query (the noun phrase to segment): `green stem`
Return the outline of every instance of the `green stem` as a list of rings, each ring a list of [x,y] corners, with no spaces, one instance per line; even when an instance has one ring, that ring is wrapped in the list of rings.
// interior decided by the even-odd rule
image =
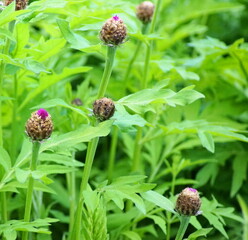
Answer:
[[[75,206],[75,195],[76,197],[75,188],[75,173],[74,171],[70,173],[67,173],[66,178],[67,176],[67,182],[68,190],[70,198],[69,200],[70,202],[70,213],[69,232],[71,232],[73,227],[74,222]]]
[[[6,194],[5,192],[1,192],[0,194],[1,204],[1,209],[2,217],[1,222],[3,223],[7,222],[8,219],[7,214],[7,207]]]
[[[124,79],[124,84],[126,85],[131,72],[131,70],[136,59],[140,50],[142,43],[140,40],[137,45],[136,49],[131,59],[128,64]],[[149,24],[143,24],[142,29],[142,34],[146,34],[147,33]]]
[[[15,163],[17,148],[17,139],[16,141],[17,133],[17,112],[18,102],[17,98],[18,94],[17,92],[18,87],[17,76],[15,73],[14,78],[14,96],[13,109],[12,120],[11,143],[12,143],[10,147],[10,154],[12,161],[13,165]]]
[[[83,205],[83,191],[87,189],[87,186],[91,170],[95,154],[99,138],[97,137],[90,141],[88,145],[85,163],[82,179],[82,180],[79,193],[79,200],[77,208],[76,215],[74,223],[74,230],[72,234],[73,234],[71,239],[78,240],[82,239],[81,238],[80,234],[81,230],[82,213]]]
[[[136,137],[134,145],[133,160],[132,168],[132,172],[138,171],[140,167],[141,148],[140,139],[141,141],[142,135],[142,127],[138,127],[137,130]]]
[[[240,68],[244,75],[246,79],[247,82],[248,80],[248,73],[245,66],[244,65],[242,61],[238,55],[234,52],[232,52],[233,57],[236,58],[237,62],[238,61]]]
[[[177,233],[176,239],[174,240],[182,240],[185,233],[189,224],[190,218],[190,216],[181,216],[180,219],[180,225],[179,229]]]
[[[118,138],[118,127],[116,126],[113,127],[112,139],[111,143],[110,154],[108,166],[108,179],[110,183],[112,181],[114,165],[115,163],[116,154],[116,150]]]
[[[131,59],[128,64],[126,72],[124,78],[124,83],[126,84],[130,75],[133,64],[135,61],[137,57],[140,50],[140,48],[142,44],[142,43],[140,40],[137,44],[136,49]]]
[[[91,170],[97,146],[99,139],[99,137],[98,137],[91,140],[88,145],[86,156],[84,169],[79,193],[79,201],[77,207],[72,233],[70,237],[71,240],[81,240],[80,232],[81,230],[82,213],[83,205],[83,191],[86,190]],[[98,99],[104,97],[109,81],[113,66],[116,50],[116,46],[108,46],[106,63],[103,75],[98,93],[97,98]]]
[[[142,86],[143,89],[147,88],[148,81],[148,77],[150,61],[151,53],[152,49],[153,41],[149,41],[151,42],[147,45],[147,49],[145,59],[144,69],[143,73],[144,73],[143,79]],[[153,33],[155,29],[156,22],[158,17],[160,6],[162,2],[162,0],[157,0],[157,2],[155,6],[155,9],[149,33]]]
[[[1,192],[0,194],[1,204],[1,212],[2,222],[6,222],[8,220],[7,207],[6,193],[5,192]],[[5,70],[5,64],[3,60],[0,63],[0,97],[2,96],[3,92],[3,82]],[[3,146],[3,138],[2,121],[2,102],[0,98],[0,146]],[[7,38],[6,38],[2,53],[8,55],[9,51],[10,44],[10,40]],[[12,31],[15,23],[14,21],[13,21],[8,24],[8,27],[11,32]]]
[[[116,46],[108,46],[107,51],[106,65],[104,71],[101,82],[97,97],[97,99],[104,97],[109,81],[112,71],[114,61],[116,50]]]
[[[24,222],[29,222],[30,220],[32,205],[32,198],[34,186],[34,180],[30,172],[30,175],[28,181],[27,193],[26,200],[24,216]],[[30,165],[30,170],[31,172],[34,171],[36,170],[37,163],[39,150],[40,146],[40,142],[33,142],[32,159]],[[29,232],[25,231],[22,236],[22,240],[27,240],[28,238],[28,233]]]
[[[171,212],[167,212],[167,240],[171,239],[170,238],[171,226],[172,221],[171,220]],[[174,195],[175,187],[176,174],[173,173],[172,176],[171,190],[171,194]]]

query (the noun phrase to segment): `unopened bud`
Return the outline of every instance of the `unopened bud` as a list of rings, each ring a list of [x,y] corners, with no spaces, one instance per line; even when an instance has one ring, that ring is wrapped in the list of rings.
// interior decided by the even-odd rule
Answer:
[[[201,204],[201,202],[198,191],[196,189],[190,188],[185,188],[178,196],[175,209],[180,215],[190,216],[194,216],[198,214]]]
[[[149,1],[145,1],[143,2],[137,6],[136,10],[136,14],[139,20],[143,22],[143,23],[147,23],[151,21],[154,11],[154,4],[151,2]]]
[[[52,133],[53,129],[53,122],[52,122],[50,114],[45,110],[44,109],[40,109],[37,111],[32,113],[30,118],[27,120],[26,125],[26,132],[29,137],[34,141],[41,141],[46,139],[50,137]]]
[[[104,97],[105,98],[100,99],[95,101],[93,105],[93,112],[96,117],[99,121],[103,121],[107,120],[112,117],[115,111],[115,106],[112,100]]]
[[[77,106],[82,106],[83,104],[80,98],[76,98],[74,99],[73,99],[71,103]]]
[[[16,10],[20,10],[25,9],[28,3],[28,0],[8,0],[4,0],[4,5],[7,6],[13,2],[14,1],[16,2]]]
[[[112,45],[116,46],[123,43],[125,38],[126,38],[127,33],[126,26],[123,22],[122,18],[121,20],[117,15],[107,20],[103,26],[100,32],[100,37],[103,42],[108,45]]]

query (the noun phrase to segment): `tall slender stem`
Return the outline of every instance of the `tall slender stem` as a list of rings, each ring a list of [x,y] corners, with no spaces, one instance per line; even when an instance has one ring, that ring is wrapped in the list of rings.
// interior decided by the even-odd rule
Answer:
[[[141,149],[141,146],[140,141],[142,137],[142,127],[138,127],[135,140],[134,147],[133,157],[132,172],[134,172],[138,170],[139,170],[140,166]]]
[[[152,49],[153,41],[149,41],[151,42],[147,45],[146,58],[145,56],[144,72],[142,88],[147,88],[148,81],[148,77],[150,61],[151,53]],[[162,2],[162,0],[157,0],[157,2],[155,6],[155,9],[149,33],[153,33],[155,29],[155,27],[157,20],[160,8],[160,6]]]
[[[34,180],[32,176],[30,175],[28,182],[27,192],[25,208],[24,217],[24,222],[29,222],[30,220],[32,205],[32,198],[34,186]],[[30,171],[32,171],[36,170],[37,163],[40,144],[39,142],[33,142],[32,159],[30,165]],[[27,240],[28,238],[28,233],[29,232],[25,231],[22,236],[22,240]]]
[[[171,239],[170,238],[171,226],[171,212],[167,212],[167,240]],[[177,175],[177,173],[176,175],[173,171],[172,175],[171,190],[171,194],[174,195],[175,189],[175,183]]]
[[[81,228],[82,215],[83,203],[83,191],[86,190],[93,162],[99,139],[99,137],[98,137],[91,140],[88,145],[86,156],[84,169],[79,193],[79,201],[77,206],[76,215],[75,217],[73,229],[70,238],[72,240],[81,240],[80,234]],[[98,99],[103,97],[105,94],[109,81],[112,71],[115,56],[116,50],[116,46],[108,46],[107,53],[106,63],[104,71],[99,90],[97,96]]]
[[[139,41],[136,46],[136,50],[135,50],[133,55],[131,59],[128,64],[124,78],[124,83],[126,84],[130,75],[132,67],[137,57],[140,50],[140,48],[142,44],[142,43],[143,42]]]
[[[12,143],[10,147],[10,154],[12,161],[13,165],[15,162],[17,147],[16,135],[17,129],[17,112],[18,102],[17,98],[18,94],[17,90],[18,88],[17,76],[15,73],[14,78],[14,99],[13,106],[12,121],[11,138],[11,143]]]
[[[76,196],[75,189],[76,191],[75,184],[75,172],[73,171],[74,172],[67,173],[66,178],[67,176],[67,182],[68,190],[70,198],[70,214],[69,231],[71,232],[73,227],[74,221],[75,205],[75,200]]]
[[[108,166],[108,170],[107,174],[108,176],[108,180],[111,182],[112,181],[114,165],[115,163],[116,154],[116,150],[118,138],[118,127],[116,126],[113,127],[112,138],[110,150],[110,154]]]
[[[182,240],[184,235],[186,231],[190,220],[190,216],[181,216],[180,219],[180,226],[176,236],[176,239],[174,240]]]
[[[6,194],[5,192],[1,192],[0,194],[1,204],[1,212],[2,222],[6,222],[8,220],[7,205]],[[3,92],[3,82],[5,70],[5,63],[2,59],[2,61],[0,61],[0,97],[2,96]],[[2,101],[0,98],[0,146],[3,146],[3,138],[2,121]],[[6,37],[4,46],[2,52],[4,54],[9,54],[10,40]],[[8,24],[8,27],[11,32],[12,31],[14,26],[15,21],[13,21]]]
[[[107,51],[107,56],[106,63],[104,71],[101,82],[97,97],[97,99],[104,97],[109,81],[112,71],[114,61],[116,50],[116,46],[108,46]]]
[[[142,41],[139,41],[137,44],[136,50],[135,50],[133,55],[131,59],[128,64],[124,79],[124,84],[126,85],[131,72],[131,70],[136,59],[140,50],[142,43]],[[148,30],[149,25],[150,24],[147,23],[143,24],[142,29],[142,34],[146,34]]]

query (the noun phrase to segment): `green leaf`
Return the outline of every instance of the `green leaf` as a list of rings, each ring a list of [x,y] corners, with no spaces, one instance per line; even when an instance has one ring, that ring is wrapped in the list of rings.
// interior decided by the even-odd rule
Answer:
[[[16,42],[17,42],[14,50],[13,57],[16,58],[22,58],[26,56],[27,52],[25,47],[27,44],[29,40],[29,24],[19,23],[15,25],[15,32]]]
[[[18,182],[23,183],[25,183],[28,178],[30,174],[30,171],[23,170],[19,168],[16,168],[15,171],[16,178]]]
[[[124,235],[130,239],[131,240],[142,240],[138,233],[131,231],[126,231],[121,233],[123,234],[121,235]]]
[[[122,176],[115,179],[113,181],[111,185],[114,186],[116,185],[117,186],[121,185],[126,184],[136,183],[141,181],[145,179],[146,178],[147,178],[146,176],[142,175],[132,175],[130,176]]]
[[[0,96],[0,101],[13,100],[13,98],[4,96]]]
[[[154,215],[147,215],[147,217],[153,220],[156,225],[158,225],[165,235],[166,235],[166,224],[165,220],[161,217]]]
[[[27,69],[33,72],[38,74],[42,72],[49,73],[51,72],[47,71],[46,67],[41,63],[31,59],[25,59],[23,63]]]
[[[214,228],[204,228],[200,229],[189,235],[188,240],[194,240],[201,236],[205,236],[206,238],[207,234]]]
[[[243,239],[245,239],[248,235],[248,206],[244,199],[239,195],[237,197],[240,207],[241,207],[244,221],[243,222]]]
[[[60,148],[64,147],[68,148],[69,147],[74,146],[79,143],[86,142],[87,142],[94,138],[99,137],[107,136],[113,123],[113,121],[109,120],[101,123],[94,127],[88,125],[84,125],[80,128],[74,131],[63,134],[59,136],[53,137],[44,143],[43,143],[41,147],[41,151],[43,151],[56,147],[60,147]]]
[[[234,174],[233,172],[233,175],[231,191],[231,195],[233,198],[241,187],[243,183],[247,178],[247,154],[245,151],[244,153],[238,154],[235,158],[232,164]]]
[[[55,165],[49,164],[51,165],[40,165],[36,168],[38,169],[32,172],[32,174],[33,178],[38,179],[42,178],[44,176],[52,174],[62,174],[70,172],[75,171],[75,169],[71,167],[63,166],[59,165]]]
[[[202,144],[202,146],[206,148],[209,151],[213,153],[214,153],[215,149],[214,141],[212,135],[210,133],[203,131],[198,131],[198,135]]]
[[[23,10],[15,11],[15,3],[14,1],[6,7],[4,9],[0,14],[0,26],[5,25],[7,23],[12,22],[10,21],[15,20],[16,17],[26,12],[29,12],[29,10]]]
[[[5,231],[4,232],[4,236],[6,239],[7,240],[16,240],[17,238],[17,232],[14,230],[7,230]]]
[[[30,109],[36,109],[43,108],[47,109],[55,107],[55,106],[59,106],[67,108],[73,111],[87,119],[87,121],[89,121],[87,116],[86,113],[81,110],[81,109],[73,107],[74,106],[71,106],[64,101],[65,100],[59,99],[50,99],[52,100],[48,100],[48,101],[38,105]]]
[[[149,111],[154,111],[154,108],[151,106],[156,103],[164,103],[174,107],[177,105],[182,105],[189,104],[205,96],[196,91],[191,89],[193,86],[190,87],[188,87],[181,90],[177,93],[169,89],[145,89],[135,93],[122,98],[118,102],[118,103],[126,106],[132,110],[138,113],[143,113]]]
[[[25,105],[42,92],[46,89],[57,83],[65,78],[75,74],[86,72],[90,70],[92,68],[88,67],[80,67],[72,69],[66,68],[65,68],[61,74],[42,75],[40,78],[40,85],[35,89],[29,93],[22,103],[19,109],[19,110],[23,108]]]
[[[7,151],[1,146],[0,147],[0,165],[2,165],[6,173],[7,172],[8,172],[11,167],[11,160],[9,155]]]
[[[16,40],[13,35],[9,30],[2,28],[0,28],[0,35],[2,35],[14,42],[16,42]]]
[[[81,49],[86,48],[90,46],[90,44],[86,39],[79,35],[73,32],[69,26],[69,24],[66,20],[62,19],[57,19],[58,27],[59,25],[60,30],[62,33],[64,37],[72,46],[72,48],[79,49]]]
[[[147,192],[141,194],[144,199],[156,205],[157,206],[162,208],[170,212],[175,213],[174,209],[174,205],[169,199],[158,193],[154,191],[151,190]]]
[[[39,161],[44,162],[54,162],[58,164],[61,164],[65,166],[76,167],[81,167],[85,165],[83,163],[72,158],[72,157],[59,154],[54,153],[48,154],[50,153],[42,153],[40,154],[39,155]]]
[[[136,128],[133,126],[137,126],[142,127],[146,125],[147,121],[143,118],[140,116],[136,114],[132,115],[128,113],[122,105],[118,104],[115,105],[116,110],[113,118],[115,121],[114,120],[114,125],[118,126],[119,129],[124,132],[132,131],[136,131]]]

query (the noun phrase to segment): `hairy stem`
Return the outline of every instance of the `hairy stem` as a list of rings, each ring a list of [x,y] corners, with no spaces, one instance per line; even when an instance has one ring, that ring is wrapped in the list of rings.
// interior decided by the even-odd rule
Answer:
[[[69,216],[70,216],[69,228],[69,232],[71,232],[73,227],[74,221],[75,205],[75,200],[76,196],[75,189],[75,172],[73,171],[74,172],[68,173],[66,175],[67,179],[68,193],[69,191],[70,201],[70,212]]]
[[[109,81],[112,71],[115,55],[116,51],[116,47],[114,46],[108,46],[107,51],[107,56],[106,63],[103,75],[100,86],[97,97],[97,99],[104,97]]]
[[[151,42],[147,45],[147,49],[145,59],[144,69],[143,73],[144,73],[143,79],[142,86],[143,89],[147,88],[148,83],[148,79],[149,69],[151,53],[152,49],[153,41],[149,41]],[[155,27],[159,12],[161,3],[162,3],[162,0],[157,0],[157,2],[155,6],[154,17],[153,15],[151,26],[149,32],[149,33],[153,33],[155,29]]]
[[[7,205],[6,193],[5,192],[1,192],[0,194],[1,204],[1,214],[2,222],[6,222],[8,220]],[[3,91],[3,82],[5,70],[5,63],[2,59],[2,61],[0,61],[0,98],[2,97]],[[2,99],[0,99],[0,146],[3,146],[3,138],[2,121]],[[9,51],[10,44],[10,40],[6,37],[4,46],[2,52],[4,54],[8,55]],[[8,24],[9,31],[10,30],[12,33],[15,22],[16,21],[13,21]]]
[[[81,230],[82,213],[83,205],[83,191],[86,190],[93,162],[99,139],[99,137],[98,137],[91,140],[88,145],[86,156],[84,169],[79,193],[79,201],[77,207],[76,214],[74,222],[74,225],[70,239],[73,240],[81,240],[80,232]],[[114,46],[108,46],[107,53],[106,63],[104,71],[99,90],[97,95],[97,99],[104,97],[109,81],[112,71],[115,55],[116,51],[116,47]]]
[[[133,157],[132,172],[138,171],[140,167],[141,148],[140,139],[141,141],[142,135],[142,127],[138,127],[135,140],[134,147]]]
[[[32,176],[30,174],[28,181],[27,193],[26,200],[24,216],[24,222],[28,222],[30,221],[32,205],[32,198],[34,186],[34,180]],[[32,159],[30,165],[30,170],[31,172],[35,170],[36,170],[37,163],[40,144],[39,142],[33,142]],[[25,231],[22,236],[22,240],[27,240],[28,238],[28,233],[29,232]]]
[[[184,235],[186,231],[190,220],[190,216],[181,216],[180,219],[180,226],[176,236],[176,239],[174,240],[182,240]]]
[[[131,72],[131,70],[136,59],[139,53],[142,43],[140,40],[137,44],[136,49],[134,52],[134,53],[131,59],[128,64],[126,72],[124,78],[124,84],[126,85]],[[149,25],[150,24],[147,23],[143,24],[142,29],[142,34],[146,34],[148,30]]]
[[[108,166],[108,171],[107,176],[108,174],[108,180],[111,182],[112,181],[114,165],[115,163],[116,154],[116,150],[118,138],[118,127],[116,126],[113,127],[112,138],[110,152],[110,154]]]

